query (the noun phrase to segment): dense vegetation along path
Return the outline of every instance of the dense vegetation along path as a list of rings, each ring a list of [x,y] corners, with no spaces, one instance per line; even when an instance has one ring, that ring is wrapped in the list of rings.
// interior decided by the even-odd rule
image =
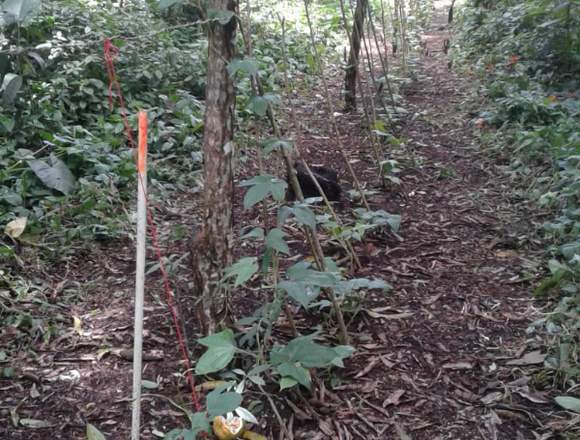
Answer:
[[[378,192],[369,199],[373,208],[403,215],[400,241],[391,235],[375,235],[356,247],[365,263],[357,276],[382,277],[393,285],[392,292],[368,297],[350,327],[357,352],[338,373],[344,380],[332,389],[319,388],[317,395],[296,405],[283,398],[277,401],[287,409],[282,413],[295,439],[414,439],[419,440],[530,439],[549,431],[542,413],[546,399],[528,388],[531,378],[527,371],[544,360],[525,333],[533,309],[528,286],[522,276],[532,244],[520,238],[529,231],[525,205],[516,203],[510,183],[499,166],[477,149],[469,106],[478,104],[471,82],[448,70],[448,60],[441,50],[449,32],[445,29],[446,10],[440,9],[426,38],[427,49],[419,64],[415,80],[405,91],[410,116],[398,136],[402,145],[389,147],[402,169],[402,184],[385,190],[376,184],[376,171],[360,145],[365,136],[356,115],[339,115],[352,163],[360,178]],[[59,274],[66,272],[66,283],[83,289],[85,300],[62,313],[80,318],[70,332],[37,348],[38,356],[21,354],[21,381],[0,389],[3,415],[29,420],[15,428],[0,424],[0,438],[40,440],[47,439],[82,439],[87,421],[98,426],[111,439],[125,439],[129,424],[130,352],[121,348],[131,346],[133,249],[131,243],[116,243],[97,248],[90,254],[77,255],[63,267],[54,268],[55,290],[64,288]],[[152,291],[146,315],[145,377],[153,389],[144,396],[144,440],[186,423],[182,412],[167,400],[180,401],[184,391],[178,354],[160,291]],[[338,167],[327,116],[313,95],[296,110],[307,126],[302,144],[310,161]],[[194,196],[187,194],[167,200],[160,230],[168,232],[170,223],[191,226]],[[278,432],[276,418],[263,418],[265,426],[258,427],[266,436]],[[185,252],[185,246],[167,247],[166,254]]]

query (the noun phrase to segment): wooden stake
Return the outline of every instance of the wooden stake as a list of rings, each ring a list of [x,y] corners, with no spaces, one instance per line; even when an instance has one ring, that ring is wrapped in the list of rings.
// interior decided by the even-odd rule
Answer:
[[[147,168],[146,164],[147,148],[147,112],[141,111],[138,116],[139,124],[139,131],[137,165],[138,189],[137,220],[136,278],[135,287],[134,337],[133,358],[133,384],[132,407],[132,419],[131,440],[140,440],[140,407],[142,372],[143,319],[145,269],[146,241],[147,213]]]

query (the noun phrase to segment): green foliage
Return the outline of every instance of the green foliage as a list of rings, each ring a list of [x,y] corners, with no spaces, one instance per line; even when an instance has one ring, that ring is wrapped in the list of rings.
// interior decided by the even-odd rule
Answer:
[[[479,0],[469,0],[461,13],[461,35],[458,43],[464,56],[476,62],[476,66],[494,74],[505,75],[524,82],[526,76],[549,82],[560,82],[579,73],[580,59],[580,35],[577,31],[580,25],[580,9],[578,3],[572,0],[528,0],[524,1],[500,0],[484,6]]]
[[[209,348],[199,360],[196,366],[196,373],[201,375],[219,371],[230,363],[233,358],[235,352],[234,337],[231,330],[226,330],[198,340],[198,343]]]
[[[113,40],[121,49],[116,60],[119,78],[130,115],[142,108],[150,108],[150,149],[153,159],[164,158],[159,166],[153,167],[152,178],[162,178],[166,185],[178,179],[179,171],[192,171],[199,167],[200,158],[197,152],[203,109],[196,96],[203,96],[206,81],[194,72],[204,71],[206,43],[195,26],[177,31],[163,31],[167,24],[146,6],[127,6],[124,12],[130,15],[130,21],[113,6],[97,5],[61,0],[47,4],[29,0],[12,0],[3,6],[12,18],[4,21],[0,63],[2,105],[0,109],[0,142],[4,143],[0,155],[0,225],[17,216],[28,216],[32,228],[48,229],[60,242],[82,238],[105,238],[117,235],[127,224],[123,203],[134,183],[134,167],[131,154],[126,147],[123,122],[118,111],[109,112],[107,75],[102,56],[102,40],[116,34],[127,38]],[[160,31],[156,38],[142,38],[143,29]]]
[[[282,201],[284,198],[287,186],[286,182],[271,175],[266,174],[253,177],[240,183],[240,186],[245,187],[247,186],[251,188],[246,193],[244,199],[244,208],[249,208],[265,199],[270,195],[277,201]]]
[[[490,109],[481,115],[488,123],[500,129],[495,138],[505,140],[499,146],[510,150],[513,169],[517,175],[534,181],[525,183],[532,191],[528,196],[536,201],[542,208],[552,210],[553,218],[545,223],[542,229],[551,244],[548,248],[547,274],[534,289],[535,297],[556,299],[557,304],[552,314],[537,321],[530,327],[530,331],[544,330],[551,335],[558,335],[557,354],[546,363],[565,377],[572,378],[577,376],[576,360],[567,354],[570,344],[577,345],[580,307],[580,212],[578,208],[580,200],[580,102],[577,93],[580,58],[580,8],[577,2],[564,0],[490,1],[470,0],[463,9],[460,20],[457,60],[481,77],[492,101]],[[557,403],[568,409],[577,404],[562,396]]]

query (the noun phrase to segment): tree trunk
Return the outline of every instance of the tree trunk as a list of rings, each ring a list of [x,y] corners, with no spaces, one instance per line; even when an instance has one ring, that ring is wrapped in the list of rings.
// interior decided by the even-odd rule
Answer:
[[[358,0],[355,9],[352,32],[350,38],[350,51],[348,63],[345,76],[345,111],[350,112],[356,110],[356,83],[358,71],[358,63],[361,44],[361,39],[363,36],[364,22],[366,14],[366,9],[368,4],[368,0]]]
[[[226,67],[234,54],[234,46],[233,42],[236,26],[236,21],[233,16],[226,25],[221,25],[217,19],[208,23],[208,62],[204,127],[203,153],[204,161],[204,200],[205,204],[203,229],[194,241],[191,249],[194,287],[198,302],[196,307],[198,320],[205,334],[211,334],[228,315],[229,310],[227,293],[220,283],[225,268],[231,265],[232,231],[233,177],[232,162],[233,154],[234,86]],[[209,0],[207,8],[223,12],[219,18],[223,23],[223,17],[228,11],[235,12],[235,0]]]

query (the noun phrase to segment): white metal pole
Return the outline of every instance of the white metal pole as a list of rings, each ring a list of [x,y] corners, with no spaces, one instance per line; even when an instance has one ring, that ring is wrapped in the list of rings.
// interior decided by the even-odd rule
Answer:
[[[140,440],[140,409],[142,373],[143,316],[146,244],[147,212],[147,169],[146,165],[147,145],[147,112],[141,111],[138,116],[139,124],[139,136],[137,162],[138,180],[137,231],[136,270],[135,297],[134,324],[133,377],[132,417],[131,440]]]

